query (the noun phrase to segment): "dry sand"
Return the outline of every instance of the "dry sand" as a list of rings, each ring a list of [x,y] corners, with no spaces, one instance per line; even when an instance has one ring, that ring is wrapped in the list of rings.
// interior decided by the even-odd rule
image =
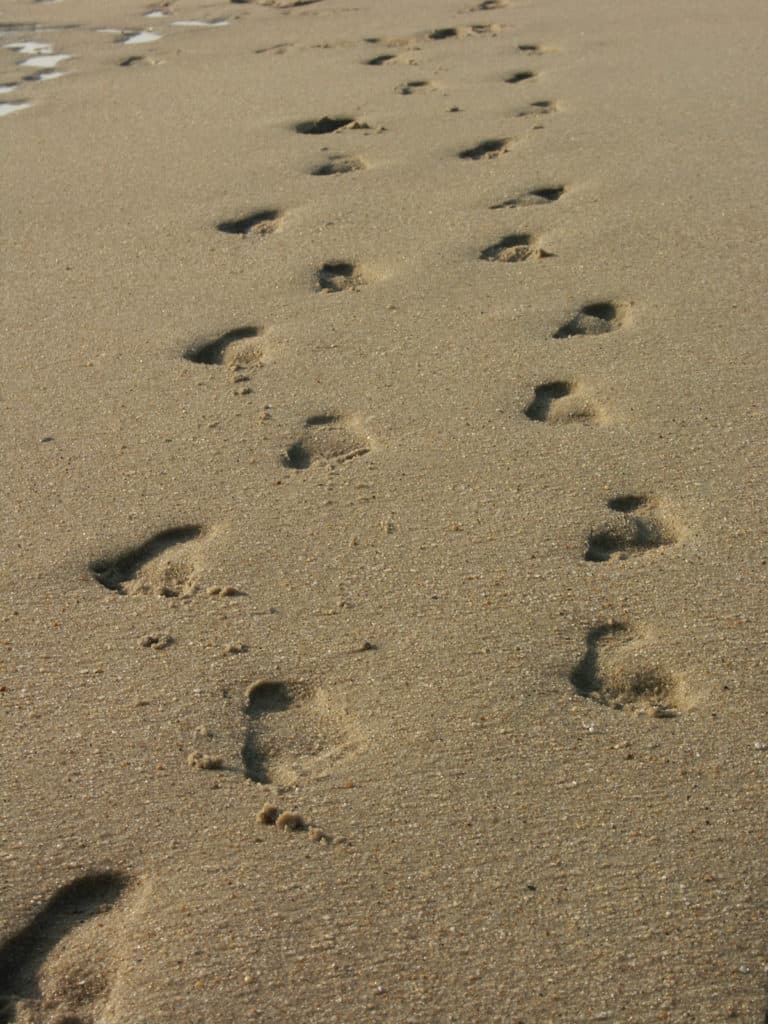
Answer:
[[[151,11],[136,0],[3,0],[0,11],[2,226],[2,546],[0,1020],[60,1024],[231,1024],[235,1022],[666,1022],[762,1024],[766,1013],[766,769],[766,443],[766,6],[758,0],[501,0],[322,0],[301,5],[172,0]]]

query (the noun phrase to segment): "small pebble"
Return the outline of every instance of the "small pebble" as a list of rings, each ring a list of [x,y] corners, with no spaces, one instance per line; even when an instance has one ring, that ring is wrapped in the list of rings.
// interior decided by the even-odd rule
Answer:
[[[267,801],[262,807],[258,816],[260,823],[267,825],[274,825],[278,819],[280,812],[279,807]]]
[[[162,651],[174,643],[173,637],[167,634],[160,634],[158,635],[145,635],[140,640],[140,645],[145,648],[149,648]]]
[[[222,768],[224,763],[223,758],[204,754],[198,751],[192,751],[188,756],[187,761],[190,766],[203,770],[217,770]]]
[[[277,818],[275,822],[277,828],[295,831],[306,828],[304,819],[301,815],[295,812],[283,811]]]

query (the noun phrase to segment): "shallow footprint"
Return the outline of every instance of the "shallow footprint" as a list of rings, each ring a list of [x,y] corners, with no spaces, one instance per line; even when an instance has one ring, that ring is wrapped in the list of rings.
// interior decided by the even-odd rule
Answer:
[[[571,671],[569,680],[579,695],[618,710],[633,708],[646,711],[653,717],[663,718],[674,717],[681,711],[690,707],[690,700],[682,679],[659,664],[653,656],[648,654],[646,641],[622,621],[609,620],[593,627],[586,635],[584,655]]]
[[[196,591],[196,565],[189,557],[186,546],[204,536],[205,530],[196,524],[167,529],[155,534],[142,544],[111,557],[92,562],[89,568],[94,579],[104,587],[122,595],[151,594],[168,598],[189,596]],[[183,554],[174,550],[183,546],[185,550]]]
[[[522,233],[504,236],[500,241],[482,250],[480,258],[487,261],[510,263],[553,257],[554,253],[544,250],[531,235]]]
[[[310,170],[310,174],[317,176],[326,176],[330,175],[350,173],[366,169],[366,165],[362,159],[357,157],[338,154],[330,156],[326,161],[316,165]]]
[[[359,129],[366,128],[370,126],[351,117],[341,115],[333,117],[324,116],[319,119],[300,122],[295,125],[295,130],[300,134],[318,135],[335,133],[344,129]]]
[[[244,713],[246,720],[246,730],[242,750],[243,771],[247,778],[263,784],[293,785],[303,777],[324,775],[336,762],[352,754],[359,746],[359,736],[346,712],[333,701],[326,690],[304,681],[261,679],[252,684],[246,689]]]
[[[532,189],[523,194],[492,205],[490,209],[515,208],[520,206],[545,205],[559,200],[566,190],[565,186],[546,186]]]
[[[284,467],[294,470],[305,470],[317,462],[336,465],[370,453],[370,442],[360,430],[358,421],[354,418],[346,418],[330,413],[322,413],[305,419],[303,432],[287,449],[280,459]]]
[[[553,337],[557,339],[562,339],[577,336],[604,334],[617,330],[627,325],[630,319],[630,305],[626,303],[616,303],[609,301],[600,301],[583,306],[573,318],[555,331]]]
[[[583,424],[605,422],[605,415],[600,406],[587,395],[580,384],[570,381],[550,381],[535,387],[534,396],[524,410],[526,416],[533,421],[554,424],[582,423]]]
[[[477,160],[484,159],[495,159],[506,153],[512,145],[512,139],[491,139],[482,142],[473,147],[463,150],[458,154],[460,158],[465,159]]]
[[[626,494],[617,496],[608,502],[608,508],[616,514],[606,525],[590,534],[584,559],[593,562],[607,562],[613,559],[624,559],[675,543],[680,539],[681,531],[678,525],[659,511],[657,503],[650,497]]]
[[[118,873],[104,872],[86,875],[60,888],[35,915],[29,923],[5,941],[0,948],[0,1021],[9,1022],[19,1019],[34,1021],[50,1020],[67,1024],[81,1024],[102,1019],[102,1011],[108,999],[111,982],[107,965],[110,961],[105,945],[104,915],[115,908],[129,885],[128,877]]]
[[[272,209],[256,211],[239,218],[222,221],[216,225],[217,229],[223,233],[234,234],[244,237],[250,234],[262,236],[272,233],[278,228],[281,222],[281,211]]]

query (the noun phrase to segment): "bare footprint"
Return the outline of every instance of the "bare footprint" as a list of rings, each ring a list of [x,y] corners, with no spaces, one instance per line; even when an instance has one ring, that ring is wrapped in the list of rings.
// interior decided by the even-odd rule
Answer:
[[[525,108],[516,114],[517,117],[530,117],[547,115],[558,111],[559,108],[556,101],[544,100],[539,101],[534,101]]]
[[[504,80],[509,84],[518,84],[525,81],[528,81],[536,77],[536,73],[529,70],[525,70],[523,71],[519,71],[514,73]]]
[[[427,90],[433,90],[437,88],[434,82],[427,80],[412,80],[398,87],[397,91],[402,95],[411,95],[418,91]]]
[[[277,230],[281,222],[281,211],[268,209],[256,211],[238,218],[220,222],[216,226],[219,231],[230,234],[235,234],[243,237],[250,235],[264,236]]]
[[[194,344],[183,353],[185,359],[194,363],[211,366],[223,366],[235,372],[251,368],[263,366],[264,360],[264,346],[257,340],[261,334],[260,328],[249,325],[233,329],[212,339],[205,339]]]
[[[513,263],[552,257],[554,253],[545,250],[539,245],[538,241],[528,234],[521,233],[506,235],[498,242],[481,251],[481,260],[509,263]]]
[[[245,704],[246,731],[242,751],[243,770],[247,778],[262,784],[294,785],[303,778],[322,776],[341,760],[353,754],[360,744],[360,737],[349,716],[325,689],[305,681],[274,679],[262,679],[247,687]]]
[[[281,459],[283,466],[293,470],[305,470],[317,463],[337,465],[370,453],[370,440],[361,432],[359,422],[356,418],[345,418],[332,413],[324,413],[306,418],[302,433],[287,449]]]
[[[662,666],[654,656],[648,652],[648,643],[642,636],[633,632],[625,622],[609,620],[594,627],[586,634],[584,655],[570,672],[570,681],[579,695],[618,710],[633,708],[644,711],[653,717],[670,718],[691,707],[690,695],[682,679]]]
[[[573,318],[556,330],[552,337],[559,339],[588,335],[597,335],[611,332],[626,326],[630,321],[631,308],[629,303],[617,303],[609,301],[601,301],[584,305]]]
[[[580,423],[584,424],[605,422],[606,418],[602,408],[588,395],[580,384],[570,381],[550,381],[535,387],[534,396],[524,410],[526,416],[533,421],[552,424]]]
[[[678,524],[661,512],[656,501],[646,496],[626,494],[617,496],[608,502],[608,508],[615,514],[607,524],[590,534],[584,558],[592,562],[606,562],[616,559],[624,559],[676,543],[681,537],[681,530]]]
[[[415,59],[409,54],[396,54],[384,53],[376,56],[364,62],[366,66],[373,66],[377,67],[392,64],[411,64],[415,63]]]
[[[295,130],[300,134],[318,135],[334,133],[346,129],[368,129],[370,125],[347,116],[338,116],[332,117],[324,116],[319,119],[300,122],[295,125]]]
[[[104,927],[105,914],[115,909],[130,884],[128,878],[120,873],[104,872],[86,875],[60,888],[26,925],[5,941],[0,948],[0,1022],[25,1021],[54,1021],[60,1024],[94,1024],[103,1019],[102,1012],[108,1000],[111,988],[109,934]]]
[[[477,160],[484,159],[495,159],[506,153],[512,145],[512,139],[490,139],[482,142],[473,147],[463,150],[458,154],[460,158],[465,159]]]
[[[366,164],[361,158],[353,156],[347,156],[338,154],[329,157],[326,161],[316,165],[310,170],[310,174],[317,176],[324,176],[350,173],[366,169]]]
[[[165,597],[187,597],[196,592],[196,564],[190,557],[187,546],[203,537],[205,532],[202,527],[195,524],[167,529],[155,534],[142,544],[111,557],[91,562],[90,570],[95,580],[104,587],[123,595],[150,594]],[[183,548],[183,553],[175,549]]]
[[[316,274],[316,289],[321,292],[332,293],[352,290],[357,291],[368,283],[368,279],[362,268],[352,263],[344,261],[324,263],[318,270]]]
[[[540,205],[545,205],[559,200],[566,190],[565,186],[547,186],[532,189],[523,194],[492,205],[490,209],[514,208],[523,206]]]

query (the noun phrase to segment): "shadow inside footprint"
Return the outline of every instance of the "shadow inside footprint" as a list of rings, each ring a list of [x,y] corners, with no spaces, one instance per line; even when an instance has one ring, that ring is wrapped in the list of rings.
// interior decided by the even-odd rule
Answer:
[[[632,633],[626,623],[612,620],[593,627],[587,632],[584,655],[571,671],[570,682],[579,695],[618,710],[631,706],[647,708],[653,717],[666,718],[676,717],[683,704],[683,693],[678,678],[646,656],[643,645]]]
[[[40,981],[41,970],[53,950],[70,932],[94,917],[110,909],[118,900],[128,885],[128,878],[120,873],[106,872],[86,875],[60,888],[36,914],[28,924],[0,945],[0,1022],[10,1022],[16,1020],[16,1004],[20,1001],[40,1001],[42,996]]]
[[[159,596],[168,597],[182,596],[190,591],[192,572],[190,568],[177,562],[169,561],[159,569],[158,580],[150,580],[150,573],[144,578],[144,570],[172,549],[201,537],[204,531],[200,526],[191,525],[164,530],[154,535],[142,544],[113,558],[94,561],[90,566],[91,573],[98,583],[108,589],[124,595],[137,592],[148,593],[155,589]]]
[[[497,243],[482,250],[481,260],[509,263],[552,257],[556,254],[547,251],[538,246],[530,234],[512,234],[504,237]]]
[[[459,153],[460,159],[467,159],[476,160],[497,158],[508,151],[511,141],[510,139],[491,139],[482,142],[473,147],[464,150]]]
[[[558,340],[576,336],[595,335],[609,333],[623,326],[628,320],[628,307],[624,305],[618,305],[608,300],[584,305],[573,318],[554,332],[553,337]]]
[[[607,562],[615,558],[623,559],[675,543],[680,537],[678,528],[660,515],[652,503],[645,497],[634,495],[620,495],[608,502],[608,508],[618,514],[613,520],[601,529],[594,531],[589,535],[587,547],[584,557],[587,562]]]
[[[504,80],[509,84],[517,84],[521,82],[530,80],[537,76],[531,71],[520,71],[514,73],[509,77]]]
[[[260,210],[240,218],[220,222],[217,226],[217,230],[225,233],[245,236],[249,234],[264,235],[274,232],[278,226],[280,218],[280,210]]]

